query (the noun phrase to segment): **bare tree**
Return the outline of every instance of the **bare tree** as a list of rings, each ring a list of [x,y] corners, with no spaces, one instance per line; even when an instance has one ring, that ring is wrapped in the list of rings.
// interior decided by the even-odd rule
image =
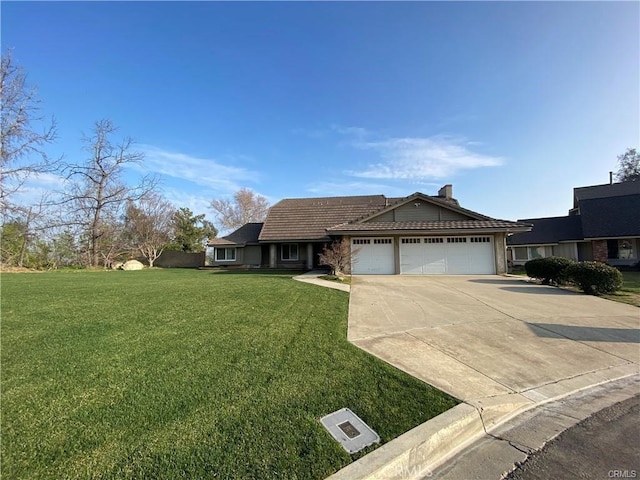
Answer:
[[[173,217],[175,210],[172,204],[156,194],[151,194],[136,202],[128,202],[125,220],[125,233],[133,248],[140,252],[148,261],[149,267],[153,267],[153,263],[161,254],[172,238],[173,230]]]
[[[352,249],[349,240],[343,238],[343,239],[334,241],[330,244],[324,246],[322,253],[319,254],[319,264],[330,267],[332,275],[336,275],[351,274],[351,265],[352,259],[360,252],[360,247]]]
[[[222,228],[228,230],[234,230],[247,223],[258,222],[264,221],[268,212],[269,204],[266,198],[246,188],[242,188],[233,195],[233,200],[225,199],[215,199],[211,202],[211,206],[216,213],[219,222]]]
[[[88,245],[88,266],[99,266],[101,257],[104,264],[108,266],[118,249],[118,237],[122,230],[117,225],[127,201],[137,201],[154,191],[157,183],[156,178],[145,176],[134,186],[126,185],[122,179],[125,166],[142,162],[144,154],[131,150],[134,144],[133,139],[126,137],[117,143],[113,138],[117,129],[109,119],[96,122],[91,136],[84,136],[85,150],[90,154],[85,163],[65,165],[65,169],[69,183],[69,189],[65,194],[65,204],[73,206],[74,218],[68,223],[83,226],[86,232]]]
[[[0,70],[0,212],[3,216],[11,206],[10,197],[19,190],[28,178],[38,174],[55,170],[61,159],[52,159],[44,152],[44,146],[54,141],[56,134],[56,125],[54,119],[47,123],[39,113],[41,101],[37,96],[37,88],[27,86],[25,71],[13,63],[11,52],[1,57]],[[34,123],[42,123],[42,130],[37,130]]]

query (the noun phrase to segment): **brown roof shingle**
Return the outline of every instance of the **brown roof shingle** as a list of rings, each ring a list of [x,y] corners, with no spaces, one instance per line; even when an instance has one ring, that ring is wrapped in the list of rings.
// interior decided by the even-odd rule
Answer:
[[[374,195],[370,196],[334,197],[289,199],[284,199],[271,207],[259,237],[259,241],[315,240],[321,241],[329,240],[326,230],[330,227],[368,215],[386,206],[389,200],[383,195]]]

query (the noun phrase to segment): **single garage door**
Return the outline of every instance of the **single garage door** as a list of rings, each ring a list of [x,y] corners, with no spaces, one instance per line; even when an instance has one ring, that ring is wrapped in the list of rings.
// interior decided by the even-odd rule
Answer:
[[[393,238],[353,238],[351,247],[352,249],[352,274],[395,274],[394,258]]]
[[[493,236],[457,236],[453,237],[414,237],[400,238],[400,261],[401,273],[406,274],[495,274],[495,268],[493,242]]]

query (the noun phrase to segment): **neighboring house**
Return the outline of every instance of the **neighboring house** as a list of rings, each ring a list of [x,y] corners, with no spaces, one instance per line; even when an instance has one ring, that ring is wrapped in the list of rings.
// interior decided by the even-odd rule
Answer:
[[[514,234],[508,238],[509,259],[516,265],[520,265],[531,259],[552,256],[559,256],[581,261],[594,260],[607,263],[614,266],[629,266],[637,264],[639,260],[640,238],[640,181],[636,181],[574,188],[574,204],[568,216],[517,220],[519,222],[533,224],[533,229],[529,232]]]
[[[352,272],[356,274],[493,274],[506,272],[506,236],[512,233],[530,231],[530,225],[491,218],[461,207],[452,196],[452,185],[445,185],[435,197],[419,193],[403,198],[388,198],[383,195],[290,199],[285,199],[272,206],[263,224],[247,224],[228,236],[209,242],[206,266],[249,268],[285,268],[308,269],[318,267],[318,255],[326,244],[336,239],[347,238],[357,252],[352,261]]]

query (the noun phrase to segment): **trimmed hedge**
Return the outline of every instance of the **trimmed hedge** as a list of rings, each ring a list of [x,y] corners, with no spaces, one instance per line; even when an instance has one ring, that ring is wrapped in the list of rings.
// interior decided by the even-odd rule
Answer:
[[[568,267],[576,263],[575,261],[561,257],[548,257],[530,260],[524,264],[527,276],[540,280],[543,284],[548,285],[554,284],[559,285],[566,283],[569,279],[567,273]]]
[[[623,278],[621,273],[615,268],[603,263],[590,261],[584,262],[575,262],[567,268],[567,274],[572,282],[580,288],[584,293],[596,295],[606,293],[612,293],[618,290],[623,284]]]

